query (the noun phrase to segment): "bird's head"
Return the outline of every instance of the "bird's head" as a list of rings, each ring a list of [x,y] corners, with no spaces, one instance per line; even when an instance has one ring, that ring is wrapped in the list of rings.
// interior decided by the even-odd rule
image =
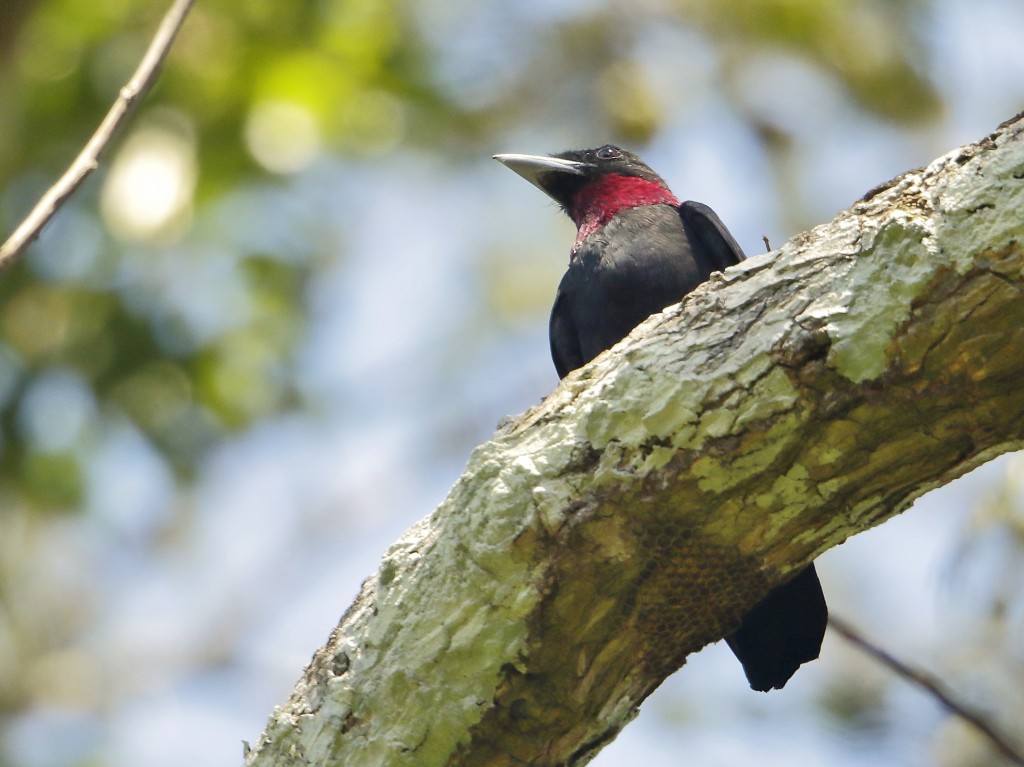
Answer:
[[[660,204],[679,205],[678,199],[672,194],[664,180],[634,154],[609,144],[593,149],[567,151],[549,156],[514,154],[497,154],[494,158],[533,184],[559,204],[576,224],[581,233],[599,228],[621,210],[646,205]]]

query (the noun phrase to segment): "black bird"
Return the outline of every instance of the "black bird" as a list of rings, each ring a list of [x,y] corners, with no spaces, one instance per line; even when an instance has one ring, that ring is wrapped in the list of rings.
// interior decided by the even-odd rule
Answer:
[[[495,158],[540,189],[560,205],[579,228],[570,256],[569,266],[558,288],[549,323],[550,350],[559,376],[563,377],[617,343],[646,318],[677,302],[716,272],[741,261],[744,253],[716,214],[708,206],[692,201],[679,202],[663,179],[633,154],[610,144],[599,148],[566,152],[551,156],[499,154]],[[817,658],[827,622],[827,608],[813,564],[771,592],[745,615],[738,630],[725,639],[743,667],[751,687],[756,690],[781,689],[801,664]]]

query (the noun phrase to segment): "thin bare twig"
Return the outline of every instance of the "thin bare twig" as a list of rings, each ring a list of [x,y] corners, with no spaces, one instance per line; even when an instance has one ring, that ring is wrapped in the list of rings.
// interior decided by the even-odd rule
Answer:
[[[995,747],[998,751],[1015,764],[1024,766],[1024,755],[1000,733],[980,714],[971,710],[956,700],[942,687],[941,683],[925,672],[911,667],[863,637],[857,630],[843,620],[830,615],[829,623],[834,630],[848,641],[887,667],[899,676],[923,689],[954,715],[969,723]]]
[[[9,267],[88,176],[97,168],[100,156],[109,146],[118,129],[123,126],[138,104],[153,85],[161,64],[166,56],[192,5],[194,0],[175,0],[166,14],[138,67],[91,138],[60,179],[46,191],[34,208],[0,248],[0,272]]]

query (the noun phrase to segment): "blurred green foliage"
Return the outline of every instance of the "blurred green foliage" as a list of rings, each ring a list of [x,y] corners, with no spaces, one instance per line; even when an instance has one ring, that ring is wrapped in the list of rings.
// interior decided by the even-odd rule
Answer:
[[[722,44],[744,49],[761,46],[784,49],[802,57],[837,80],[849,96],[865,110],[880,118],[908,124],[923,124],[936,118],[941,107],[940,98],[934,87],[924,76],[924,50],[911,32],[915,27],[915,16],[926,13],[928,4],[911,0],[897,2],[853,0],[765,0],[753,3],[736,0],[678,0],[679,9],[705,26]]]
[[[161,250],[169,269],[188,270],[198,245],[219,240],[219,231],[188,234],[189,222],[165,221],[155,229],[118,226],[116,205],[99,224],[82,228],[92,240],[86,268],[68,270],[59,251],[39,270],[34,252],[0,280],[0,338],[15,379],[3,404],[2,486],[43,510],[75,507],[82,495],[80,463],[86,456],[88,445],[64,445],[54,454],[25,443],[17,426],[27,388],[48,369],[67,368],[77,371],[94,391],[98,417],[127,417],[149,436],[186,477],[219,436],[298,402],[286,368],[303,326],[303,286],[312,268],[306,255],[237,251],[221,257],[239,304],[237,317],[192,339],[175,307],[126,292],[145,288],[147,266],[129,268],[135,279],[123,277],[125,261],[150,258]],[[422,77],[423,47],[408,30],[408,14],[398,3],[360,0],[332,3],[213,2],[196,4],[139,122],[179,138],[194,155],[199,177],[174,216],[191,218],[202,206],[267,175],[246,147],[246,124],[263,103],[293,104],[314,120],[317,136],[331,149],[370,154],[396,144],[406,102],[430,110],[440,103]],[[63,169],[89,135],[136,64],[165,8],[151,3],[113,0],[91,4],[68,0],[0,6],[3,49],[0,53],[0,135],[0,223],[11,230],[42,188]],[[94,221],[98,187],[94,180],[71,205]],[[70,231],[52,246],[57,251],[78,236]]]
[[[73,508],[80,498],[88,438],[49,451],[26,442],[17,424],[33,381],[50,369],[76,370],[92,391],[96,405],[90,419],[128,418],[158,446],[182,477],[187,477],[221,436],[302,401],[289,372],[289,360],[304,329],[303,289],[321,264],[344,256],[343,242],[330,238],[286,252],[267,253],[251,242],[216,256],[236,306],[209,327],[197,329],[165,293],[184,280],[210,243],[223,248],[223,223],[197,227],[216,203],[256,182],[303,168],[316,154],[376,155],[414,146],[459,157],[474,157],[497,134],[559,110],[559,102],[570,93],[579,112],[611,138],[634,144],[646,142],[661,129],[668,107],[643,56],[652,17],[597,3],[585,13],[552,22],[543,40],[512,40],[506,53],[495,53],[493,83],[471,99],[438,66],[449,41],[474,29],[444,28],[460,14],[459,6],[386,0],[340,0],[293,2],[215,0],[196,4],[152,93],[107,175],[83,188],[45,242],[0,281],[0,339],[12,380],[0,409],[3,432],[0,472],[3,487],[39,509]],[[0,5],[0,226],[9,231],[83,144],[132,70],[166,8],[139,0],[28,0]],[[880,118],[917,123],[935,116],[939,99],[920,72],[910,22],[919,4],[846,0],[778,0],[762,3],[682,1],[662,11],[673,24],[694,29],[727,53],[720,74],[727,95],[736,57],[753,57],[760,48],[784,48],[831,74],[855,102]],[[136,211],[130,168],[141,174],[167,173],[178,180],[168,196]]]
[[[777,0],[755,3],[680,0],[651,9],[595,0],[533,22],[503,5],[437,0],[201,0],[196,4],[147,100],[98,173],[82,187],[25,257],[0,278],[0,600],[11,608],[0,615],[0,707],[17,708],[28,694],[22,661],[60,646],[85,621],[81,586],[74,577],[46,589],[25,587],[52,564],[42,530],[88,507],[91,462],[106,434],[127,422],[187,486],[222,439],[307,403],[294,358],[310,325],[310,287],[345,256],[348,226],[289,198],[288,181],[321,157],[355,165],[403,153],[441,155],[451,167],[491,154],[507,135],[571,121],[592,135],[638,147],[657,136],[680,104],[696,104],[713,89],[753,128],[769,157],[783,154],[795,125],[763,115],[741,87],[745,69],[757,69],[764,52],[783,51],[824,74],[841,97],[878,120],[917,125],[936,116],[940,103],[923,72],[912,20],[924,3],[887,3],[874,0]],[[8,0],[0,4],[0,230],[9,233],[80,150],[132,72],[167,7],[147,0]],[[497,309],[515,312],[548,300],[516,258],[482,264],[483,291]],[[684,88],[658,69],[659,46],[680,42],[694,47]],[[63,616],[58,630],[33,622],[35,613]]]
[[[88,576],[103,551],[60,544],[64,523],[88,510],[91,464],[106,434],[128,423],[187,489],[213,450],[232,435],[310,403],[295,360],[313,320],[310,294],[329,269],[345,259],[350,225],[292,195],[290,182],[321,159],[356,170],[397,157],[439,156],[456,169],[498,150],[533,151],[504,140],[545,133],[538,126],[574,125],[571,132],[642,148],[691,112],[722,109],[747,128],[776,172],[781,215],[801,220],[792,156],[818,111],[839,104],[879,125],[916,130],[941,116],[943,104],[929,73],[921,22],[933,5],[927,0],[679,0],[634,4],[605,0],[515,4],[440,0],[198,0],[151,94],[98,173],[83,186],[21,262],[0,277],[0,711],[18,711],[28,701],[73,702],[106,685],[81,648],[67,649],[93,618]],[[85,143],[136,65],[168,4],[146,0],[4,0],[0,4],[0,231],[9,233]],[[476,276],[490,313],[517,316],[545,310],[550,296],[515,243],[492,242]],[[873,738],[884,726],[876,718],[884,684],[862,679],[826,694],[825,714]],[[998,571],[989,612],[999,619],[1020,580],[1019,554]],[[780,61],[814,80],[812,96],[763,86]],[[1020,546],[1020,509],[1006,498],[994,508],[1017,509],[988,522]],[[177,519],[153,537],[178,535],[187,524]],[[188,501],[178,499],[174,513],[188,517]],[[825,91],[829,104],[811,101]]]

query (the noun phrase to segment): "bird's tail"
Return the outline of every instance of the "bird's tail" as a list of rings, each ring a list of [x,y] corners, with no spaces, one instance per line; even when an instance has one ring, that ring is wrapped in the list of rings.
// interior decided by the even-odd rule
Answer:
[[[782,688],[801,665],[818,657],[827,622],[827,607],[813,563],[791,580],[775,588],[745,615],[738,630],[726,638],[727,643],[741,663],[751,688],[760,691]]]

